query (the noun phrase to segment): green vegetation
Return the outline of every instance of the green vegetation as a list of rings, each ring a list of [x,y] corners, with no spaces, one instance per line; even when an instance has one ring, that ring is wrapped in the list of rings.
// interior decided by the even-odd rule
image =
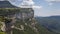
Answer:
[[[35,27],[38,29],[38,33],[35,32],[35,30],[27,25],[24,24],[24,22],[21,21],[18,21],[15,24],[16,27],[19,27],[20,25],[24,25],[24,27],[25,29],[24,30],[17,30],[17,29],[13,29],[13,34],[56,34],[47,30],[46,28],[42,27],[40,24],[37,23]],[[0,34],[6,34],[4,32],[0,31]],[[25,22],[26,23],[26,22]],[[30,23],[30,22],[29,23]]]
[[[6,34],[6,33],[1,31],[1,27],[3,26],[2,22],[4,21],[2,17],[0,15],[0,34]]]
[[[13,29],[13,33],[16,34],[56,34],[56,33],[48,31],[47,29],[43,27],[38,23],[34,26],[38,29],[38,32],[34,32],[36,31],[32,28],[28,26],[31,24],[27,25],[25,25],[24,24],[21,20],[20,22],[16,22],[16,25],[14,25],[18,27],[19,25],[24,25],[24,26],[25,29],[20,31],[21,30]],[[30,22],[29,21],[29,23],[30,23]]]
[[[23,20],[18,20],[18,18],[16,22],[14,25],[19,28],[21,28],[20,25],[23,25],[24,26],[24,30],[20,30],[13,28],[12,32],[13,30],[13,34],[56,34],[56,33],[48,31],[48,30],[39,24],[40,23],[37,21],[35,22],[38,22],[38,23],[37,23],[32,26],[31,24],[32,22],[28,20],[30,19],[26,19],[24,20],[26,22],[22,22],[24,21]],[[24,9],[20,9],[16,10],[12,8],[13,9],[7,9],[9,8],[5,9],[0,9],[0,15],[3,15],[4,16],[12,14],[17,13],[20,11],[23,12],[21,11],[25,12],[28,12],[29,10]],[[0,19],[1,23],[2,22],[4,22],[4,17],[1,16]],[[5,34],[5,32],[0,31],[0,34]],[[35,27],[37,29],[37,33],[35,29],[32,28]],[[25,23],[29,24],[27,25],[25,25]],[[1,25],[1,24],[0,22],[0,27]],[[33,11],[33,10],[32,9],[32,11]],[[1,30],[1,29],[0,28],[0,30]]]
[[[5,32],[0,32],[0,34],[5,34]]]

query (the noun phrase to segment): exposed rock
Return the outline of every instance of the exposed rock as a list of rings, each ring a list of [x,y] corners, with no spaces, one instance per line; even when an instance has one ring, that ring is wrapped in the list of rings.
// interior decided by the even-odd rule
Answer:
[[[0,21],[0,22],[2,25],[1,26],[1,30],[5,32],[6,31],[5,28],[6,28],[5,23]]]

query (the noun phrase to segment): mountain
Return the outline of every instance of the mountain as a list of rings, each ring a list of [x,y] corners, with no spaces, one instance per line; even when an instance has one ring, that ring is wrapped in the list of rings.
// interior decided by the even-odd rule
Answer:
[[[49,31],[38,23],[36,19],[32,20],[35,21],[34,23],[27,20],[24,21],[26,22],[20,21],[20,20],[15,23],[15,26],[19,28],[22,28],[22,30],[17,29],[13,29],[13,33],[16,34],[57,34]],[[22,25],[22,27],[18,27],[21,26]]]
[[[8,1],[0,1],[0,8],[17,8],[17,7],[13,5]]]
[[[34,18],[33,20],[29,19],[23,19],[25,20],[21,19],[23,20],[16,18],[17,20],[11,28],[13,28],[12,31],[13,34],[56,34],[54,33],[49,31],[38,23],[38,21]],[[7,21],[5,21],[9,23],[5,23],[4,17],[0,16],[0,22],[1,20],[0,24],[1,28],[0,26],[1,29],[0,30],[0,34],[5,34],[5,32],[1,31],[2,27],[3,28],[1,24],[2,23],[8,24],[7,25],[8,28],[7,29],[9,29],[7,32],[8,34],[10,30],[11,29],[9,28],[12,24],[10,26],[9,24],[11,20],[8,18],[7,17]],[[4,11],[3,14],[5,13]],[[27,11],[28,11],[28,10],[27,9]],[[2,11],[1,10],[1,12],[2,12]],[[24,13],[25,13],[25,12],[24,11]],[[9,26],[9,27],[8,27],[8,26]]]
[[[3,14],[3,16],[0,15],[0,34],[5,34],[5,33],[9,33],[10,34],[10,33],[13,33],[13,34],[56,34],[57,33],[51,32],[50,31],[42,26],[41,26],[41,24],[39,24],[39,22],[44,23],[44,22],[40,21],[40,17],[37,19],[34,18],[34,12],[31,12],[31,9],[26,9],[26,8],[23,8],[23,9],[21,8],[21,9],[17,9],[17,10],[11,8],[15,8],[15,6],[12,5],[11,3],[9,3],[8,1],[0,1],[0,14]],[[17,14],[19,17],[22,17],[22,19],[20,19],[16,17],[16,12],[17,12]],[[27,15],[27,12],[29,17],[29,18],[27,17],[27,18],[23,18],[24,17]],[[5,17],[5,15],[8,15],[8,18],[7,17]],[[21,11],[19,15],[18,11]],[[6,31],[4,31],[4,27]],[[16,22],[15,22],[15,19],[16,19]],[[10,10],[8,8],[10,8]],[[20,16],[21,14],[22,16]],[[8,10],[6,11],[6,10]],[[15,16],[14,15],[15,14]],[[12,15],[10,16],[10,15]],[[39,21],[38,20],[39,19]],[[14,24],[12,25],[12,24]],[[1,8],[2,8],[2,9]],[[5,9],[4,8],[5,8]],[[6,8],[7,8],[7,9]],[[33,11],[33,10],[32,10]],[[14,12],[15,12],[15,13]],[[33,13],[33,14],[32,13]],[[15,17],[16,17],[16,18]],[[6,26],[6,27],[5,27]]]
[[[12,26],[13,29],[12,29],[13,34],[56,34],[56,33],[54,33],[47,30],[47,29],[40,25],[35,18],[33,21],[35,21],[34,23],[30,21],[28,19],[25,19],[25,21],[24,22],[22,20],[19,20],[17,19],[16,23],[14,24],[15,26]],[[0,23],[0,26],[1,26],[1,23]],[[1,31],[0,31],[0,34],[1,34]],[[1,19],[0,19],[1,20]],[[1,27],[0,28],[1,28]],[[14,27],[14,28],[13,27]],[[0,30],[1,30],[1,29]],[[8,31],[9,32],[9,31]],[[3,32],[4,33],[4,32]]]
[[[57,33],[59,33],[60,34],[60,16],[52,16],[48,17],[36,17],[37,20],[40,24],[41,25],[50,31]]]

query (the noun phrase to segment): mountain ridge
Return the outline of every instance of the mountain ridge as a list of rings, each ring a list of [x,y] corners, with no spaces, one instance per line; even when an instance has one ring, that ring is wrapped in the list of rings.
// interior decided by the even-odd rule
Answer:
[[[51,16],[49,17],[36,17],[37,20],[40,24],[41,25],[46,28],[50,31],[58,33],[60,32],[60,27],[59,29],[60,23],[60,16]]]

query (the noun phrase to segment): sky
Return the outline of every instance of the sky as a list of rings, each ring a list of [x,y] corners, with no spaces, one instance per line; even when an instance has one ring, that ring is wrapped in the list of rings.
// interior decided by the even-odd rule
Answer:
[[[47,17],[47,16],[55,16],[55,15],[59,15],[60,16],[60,0],[8,0],[12,4],[16,6],[24,8],[25,7],[26,8],[26,7],[32,7],[34,9],[34,12],[35,14],[34,14],[35,16],[42,16],[42,17]],[[1,0],[2,1],[2,0]],[[25,6],[24,5],[25,5]],[[24,7],[23,7],[24,6]]]
[[[36,2],[36,0],[34,1],[38,4],[36,5],[42,6],[42,8],[38,9],[35,10],[35,15],[38,16],[44,16],[42,17],[51,16],[56,16],[56,15],[60,16],[60,0],[37,0]],[[39,2],[38,3],[38,1],[39,1]]]

